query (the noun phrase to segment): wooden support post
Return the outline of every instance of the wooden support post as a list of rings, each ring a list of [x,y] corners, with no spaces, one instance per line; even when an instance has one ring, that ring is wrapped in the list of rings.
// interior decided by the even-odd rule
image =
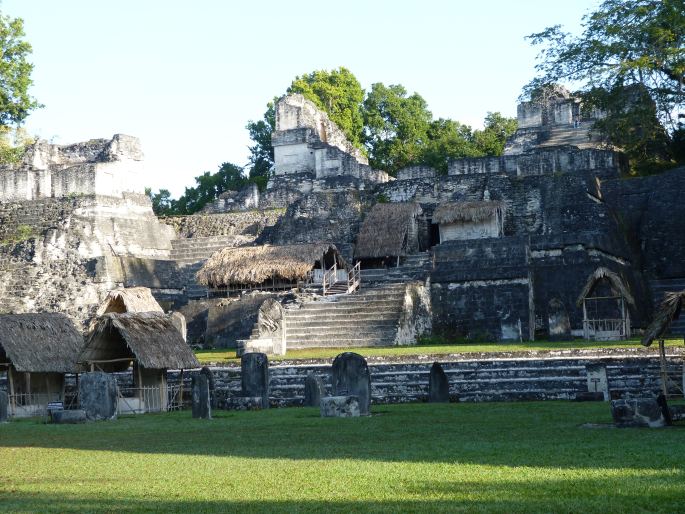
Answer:
[[[183,381],[184,377],[184,371],[182,368],[180,371],[179,379],[180,383],[179,392],[179,410],[182,410],[183,406],[183,401],[184,385]]]
[[[668,379],[667,364],[665,352],[665,344],[663,339],[659,341],[659,348],[660,370],[662,386],[662,391],[665,397],[668,398]]]
[[[12,412],[13,415],[16,415],[16,399],[14,387],[14,381],[13,377],[12,366],[8,367],[8,377],[9,383],[10,393]]]

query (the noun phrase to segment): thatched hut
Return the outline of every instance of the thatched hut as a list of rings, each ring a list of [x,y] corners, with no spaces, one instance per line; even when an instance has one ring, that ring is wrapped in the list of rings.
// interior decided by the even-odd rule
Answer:
[[[399,264],[400,258],[418,251],[419,247],[419,240],[418,219],[422,212],[421,208],[418,203],[376,203],[366,216],[360,229],[354,254],[356,259],[364,262],[365,267],[388,263]]]
[[[41,413],[49,402],[65,402],[65,374],[78,372],[77,360],[84,343],[82,334],[66,315],[59,313],[32,313],[30,314],[10,314],[0,315],[0,372],[5,371],[7,375],[11,412],[16,416],[35,415]]]
[[[133,366],[133,388],[124,395],[132,397],[125,400],[125,408],[119,410],[148,412],[167,409],[169,399],[166,377],[166,369],[192,369],[200,366],[190,347],[187,345],[174,323],[171,316],[155,312],[143,312],[141,313],[107,313],[97,319],[79,357],[79,361],[91,370],[110,372],[124,371]]]
[[[437,206],[433,214],[432,223],[439,226],[440,243],[453,240],[464,240],[502,237],[505,207],[502,202],[486,200],[483,201],[468,201],[444,203]]]
[[[145,287],[133,287],[131,288],[126,288],[111,290],[98,308],[96,315],[101,316],[106,313],[143,312],[156,312],[161,313],[165,312],[153,296],[150,289]]]
[[[334,245],[330,243],[311,243],[274,246],[269,245],[248,247],[226,248],[214,253],[196,274],[198,283],[214,289],[239,290],[252,289],[261,289],[268,290],[293,288],[302,282],[322,282],[324,272],[335,265],[346,274],[347,264]]]
[[[628,288],[621,277],[616,273],[604,267],[600,267],[589,276],[577,300],[577,306],[583,308],[583,330],[585,339],[606,340],[615,340],[628,338],[631,334],[630,312],[627,305],[634,306],[635,302]]]
[[[679,319],[685,297],[685,290],[677,292],[670,292],[666,293],[663,300],[655,314],[654,319],[646,329],[641,340],[641,344],[648,347],[656,340],[662,340],[669,332],[672,322]]]
[[[662,391],[665,396],[668,396],[670,388],[671,382],[668,372],[668,365],[666,360],[664,340],[670,329],[673,321],[677,320],[680,316],[685,298],[685,290],[677,292],[667,292],[656,313],[653,320],[647,328],[641,340],[641,344],[648,347],[656,340],[659,342],[660,366]],[[679,387],[682,393],[685,389],[685,382]],[[685,368],[683,375],[685,379]]]

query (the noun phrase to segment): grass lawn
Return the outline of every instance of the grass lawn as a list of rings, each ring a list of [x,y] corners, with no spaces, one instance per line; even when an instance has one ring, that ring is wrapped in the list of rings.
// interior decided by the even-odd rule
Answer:
[[[366,357],[381,356],[408,356],[425,354],[482,353],[556,350],[571,349],[626,348],[643,348],[638,338],[624,341],[586,341],[582,340],[566,341],[540,341],[517,343],[507,343],[441,344],[429,343],[405,346],[358,348],[317,348],[287,351],[286,356],[269,356],[272,361],[287,360],[331,359],[344,351],[354,351]],[[240,363],[234,350],[224,349],[200,350],[195,351],[198,360],[202,363]],[[666,341],[668,347],[683,347],[683,339],[674,339]]]
[[[646,429],[582,428],[581,424],[610,422],[609,407],[606,403],[537,402],[515,403],[374,406],[372,417],[349,419],[321,419],[316,409],[295,408],[253,412],[217,412],[213,421],[192,420],[189,412],[121,418],[117,421],[74,426],[50,426],[29,419],[0,426],[0,510],[7,512],[82,512],[105,511],[214,512],[361,512],[368,511],[401,512],[476,511],[524,512],[680,512],[685,496],[685,427]]]

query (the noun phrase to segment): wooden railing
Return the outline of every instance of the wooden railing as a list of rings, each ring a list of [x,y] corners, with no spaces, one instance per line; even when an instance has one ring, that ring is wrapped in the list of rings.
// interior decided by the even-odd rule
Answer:
[[[328,270],[324,272],[322,281],[323,291],[324,296],[326,295],[331,286],[337,282],[337,263],[334,263],[332,267]]]
[[[361,283],[361,275],[360,262],[357,263],[348,274],[348,294],[353,292],[360,287]]]
[[[583,326],[586,339],[595,338],[608,338],[613,339],[626,337],[626,319],[587,319],[583,321],[584,328]]]

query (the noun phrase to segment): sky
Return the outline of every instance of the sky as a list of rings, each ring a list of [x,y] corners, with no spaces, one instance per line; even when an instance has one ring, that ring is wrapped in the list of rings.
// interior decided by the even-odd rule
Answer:
[[[451,118],[478,128],[489,111],[514,117],[521,88],[533,77],[537,51],[523,37],[557,23],[577,34],[582,16],[595,9],[599,0],[364,0],[326,1],[118,0],[114,2],[91,0],[2,0],[0,8],[5,15],[24,18],[26,37],[33,47],[34,83],[31,93],[44,107],[30,115],[25,124],[28,132],[61,145],[121,133],[139,137],[146,157],[145,183],[154,189],[167,188],[177,197],[204,171],[216,172],[223,161],[247,165],[250,141],[245,126],[249,119],[260,119],[270,98],[282,95],[296,75],[344,66],[353,72],[367,91],[373,83],[398,84],[423,96],[435,117]]]

